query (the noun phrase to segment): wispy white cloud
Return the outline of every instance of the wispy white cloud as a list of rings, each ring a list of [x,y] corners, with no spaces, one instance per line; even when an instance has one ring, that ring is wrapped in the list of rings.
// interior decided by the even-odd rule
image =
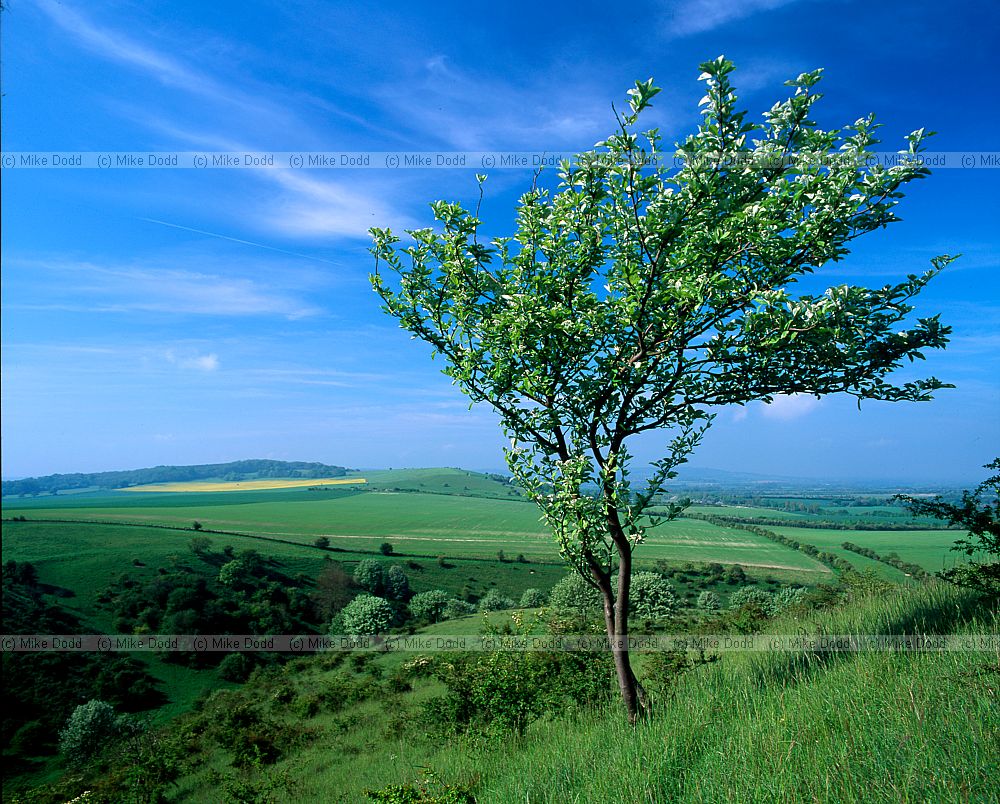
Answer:
[[[551,83],[548,76],[533,83],[516,83],[508,76],[478,75],[453,67],[445,55],[437,54],[423,60],[413,81],[404,85],[388,84],[377,90],[374,95],[388,113],[400,121],[400,126],[422,140],[411,147],[425,148],[446,147],[467,150],[485,150],[499,148],[515,148],[538,151],[563,148],[582,149],[606,133],[613,118],[607,93],[594,87],[581,86],[579,81],[569,84]]]
[[[291,131],[308,138],[308,127],[283,105],[267,99],[272,88],[261,86],[254,94],[164,53],[119,30],[100,25],[80,13],[52,0],[35,0],[44,13],[80,45],[102,57],[122,64],[169,87],[210,100],[214,106],[238,107],[241,113],[232,119],[230,129],[242,132],[240,137],[227,136],[224,131],[193,131],[175,120],[146,112],[136,112],[116,101],[118,111],[150,126],[161,133],[212,150],[237,151],[260,151],[260,143],[240,142],[244,131],[279,130],[286,138]],[[270,194],[252,209],[238,203],[231,206],[240,221],[251,220],[260,227],[291,237],[366,237],[370,226],[391,224],[398,229],[411,224],[386,198],[379,198],[375,184],[367,181],[363,190],[358,182],[320,180],[288,169],[272,168],[252,171],[255,178],[279,188],[278,195]]]
[[[781,421],[785,421],[800,418],[810,413],[819,407],[820,401],[815,397],[805,394],[776,395],[770,404],[763,405],[760,409],[762,415],[767,418]]]
[[[193,370],[205,372],[207,373],[217,371],[221,365],[218,356],[214,353],[204,354],[179,355],[173,350],[168,350],[165,355],[166,361],[184,370]]]
[[[749,17],[758,13],[770,11],[790,4],[798,0],[684,0],[675,7],[668,23],[667,35],[672,39],[710,31],[725,24]]]
[[[203,71],[190,67],[181,61],[137,40],[120,29],[100,25],[78,12],[54,0],[34,0],[39,8],[57,25],[81,46],[103,58],[128,66],[153,78],[162,84],[230,106],[234,105],[261,115],[284,114],[280,107],[213,78]]]
[[[177,314],[227,316],[272,315],[295,319],[319,314],[322,310],[299,297],[295,290],[259,279],[156,264],[121,265],[76,261],[17,260],[16,265],[23,269],[22,276],[30,275],[32,283],[39,281],[39,275],[58,276],[58,282],[44,281],[47,289],[45,301],[26,301],[7,305],[9,309],[60,309],[99,313],[116,312],[159,312]],[[23,299],[28,295],[23,291],[17,295]]]

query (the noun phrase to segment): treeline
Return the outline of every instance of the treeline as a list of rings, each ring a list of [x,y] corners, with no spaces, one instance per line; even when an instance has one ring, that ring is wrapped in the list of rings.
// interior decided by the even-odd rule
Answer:
[[[806,554],[831,568],[842,572],[855,571],[855,568],[849,561],[827,551],[822,551],[814,545],[790,538],[758,526],[733,520],[728,517],[685,512],[684,516],[688,518],[697,519],[722,527],[728,527],[743,530],[763,537]]]
[[[295,478],[314,479],[344,476],[348,470],[344,467],[314,463],[253,459],[226,463],[186,466],[161,466],[143,469],[89,473],[56,474],[43,477],[2,481],[3,496],[50,494],[60,491],[95,487],[103,489],[113,489],[146,484],[205,480],[242,481],[275,478]]]
[[[919,565],[902,560],[896,553],[890,553],[884,556],[869,548],[864,547],[845,541],[841,545],[844,549],[872,559],[896,568],[908,575],[923,580],[931,579],[931,575]]]
[[[774,518],[757,516],[706,515],[718,520],[717,524],[734,527],[741,523],[760,526],[863,531],[890,531],[935,530],[946,529],[937,524],[922,524],[914,521],[898,522],[866,522],[862,521],[840,522],[827,520]],[[691,518],[702,518],[702,515],[685,512],[683,516]]]

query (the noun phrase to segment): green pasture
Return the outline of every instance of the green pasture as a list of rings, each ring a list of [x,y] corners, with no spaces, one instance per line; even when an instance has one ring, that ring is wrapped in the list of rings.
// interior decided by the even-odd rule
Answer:
[[[509,559],[522,554],[531,561],[559,561],[557,546],[542,524],[537,507],[525,501],[426,493],[367,491],[362,493],[339,489],[335,492],[280,491],[215,494],[160,494],[139,504],[124,496],[46,498],[59,504],[44,508],[39,500],[23,506],[10,503],[3,509],[6,517],[161,525],[188,529],[197,520],[205,530],[234,531],[311,546],[317,536],[329,537],[332,547],[348,551],[376,551],[380,544],[388,540],[399,554],[430,557],[440,556],[489,559],[502,550]],[[703,521],[680,519],[652,529],[636,557],[645,561],[737,563],[764,571],[801,573],[814,579],[828,572],[821,564],[800,553],[741,530],[717,526]],[[237,537],[206,534],[211,539],[231,540]],[[178,539],[163,533],[157,539]]]
[[[837,530],[811,529],[781,526],[768,528],[779,534],[812,544],[846,558],[861,568],[864,562],[870,560],[850,551],[843,550],[840,546],[845,540],[871,549],[883,556],[892,552],[897,553],[903,560],[917,564],[930,572],[936,572],[959,563],[960,555],[949,550],[957,538],[961,538],[962,532],[954,530],[925,530],[903,531]],[[893,568],[880,564],[884,568],[898,574],[889,576],[896,581],[903,575]]]

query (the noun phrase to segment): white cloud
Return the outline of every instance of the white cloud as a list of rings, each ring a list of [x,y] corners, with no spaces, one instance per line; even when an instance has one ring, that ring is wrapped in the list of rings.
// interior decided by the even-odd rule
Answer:
[[[270,279],[227,275],[228,265],[215,265],[213,271],[163,266],[156,264],[123,265],[53,260],[17,260],[15,265],[28,269],[20,274],[37,281],[43,273],[58,275],[58,281],[43,280],[47,298],[44,302],[11,304],[10,308],[31,309],[59,309],[99,313],[116,312],[159,312],[177,314],[228,316],[275,315],[294,320],[318,314],[322,311],[299,297],[297,289],[278,285],[283,273],[272,270]],[[198,258],[178,257],[177,262],[195,262]],[[294,281],[295,274],[288,272],[287,281]]]
[[[269,87],[263,86],[254,94],[209,75],[138,41],[117,30],[97,25],[79,13],[51,0],[36,0],[48,17],[86,49],[152,77],[165,85],[208,99],[215,106],[222,104],[238,107],[243,113],[232,120],[233,127],[245,131],[295,132],[308,137],[308,128],[282,105],[268,100]],[[255,169],[252,174],[260,180],[278,185],[282,191],[277,197],[270,193],[262,203],[254,198],[254,211],[240,210],[236,217],[241,221],[254,218],[261,227],[296,237],[367,237],[367,230],[374,225],[404,228],[412,224],[371,191],[358,190],[358,183],[319,181],[288,169]],[[259,144],[241,143],[218,133],[189,133],[183,127],[145,111],[139,121],[170,135],[212,150],[243,152],[260,150]],[[129,116],[130,111],[119,104],[119,112]]]
[[[770,404],[766,404],[761,407],[761,414],[767,418],[782,421],[796,419],[808,414],[817,408],[820,403],[818,399],[807,394],[776,395]]]
[[[165,355],[166,360],[170,363],[184,370],[190,370],[199,371],[207,373],[217,371],[220,365],[219,357],[215,354],[191,355],[178,356],[173,350],[168,350]]]
[[[748,17],[758,13],[773,10],[789,4],[797,0],[684,0],[676,8],[669,21],[668,36],[676,38],[710,31],[727,23]]]

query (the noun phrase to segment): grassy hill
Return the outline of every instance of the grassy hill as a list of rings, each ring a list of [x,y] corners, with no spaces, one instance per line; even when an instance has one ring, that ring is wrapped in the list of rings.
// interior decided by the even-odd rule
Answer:
[[[232,766],[234,733],[257,733],[252,725],[220,738],[218,728],[203,720],[204,739],[183,750],[200,758],[169,792],[168,801],[361,800],[364,788],[413,781],[423,766],[474,790],[478,801],[565,801],[581,790],[579,801],[858,800],[878,769],[856,751],[886,750],[898,739],[900,762],[884,760],[883,775],[933,798],[953,783],[973,801],[980,790],[967,778],[993,759],[974,752],[951,732],[975,716],[983,722],[969,731],[979,740],[996,724],[995,711],[978,699],[996,688],[978,686],[991,659],[961,655],[869,655],[801,658],[728,655],[685,675],[659,705],[661,717],[638,732],[622,730],[617,709],[555,714],[532,725],[525,736],[498,747],[488,740],[434,736],[422,714],[424,703],[445,691],[439,679],[406,675],[407,656],[332,655],[290,660],[271,670],[261,667],[243,687],[221,677],[214,668],[185,667],[150,653],[136,654],[164,699],[148,716],[175,737],[187,718],[212,717],[225,721],[245,703],[262,719],[281,759],[252,766]],[[566,570],[535,509],[503,477],[452,469],[397,469],[344,475],[362,485],[161,493],[95,490],[4,500],[3,560],[32,563],[54,609],[79,620],[80,633],[115,633],[117,616],[107,605],[107,591],[126,574],[134,589],[150,589],[186,574],[216,584],[222,563],[246,551],[258,551],[272,572],[312,594],[322,573],[335,565],[346,580],[363,559],[402,568],[414,593],[438,589],[474,603],[493,589],[517,601],[527,588],[550,590]],[[724,606],[742,583],[773,592],[784,582],[814,588],[837,583],[840,571],[766,536],[767,531],[810,545],[908,588],[893,588],[879,599],[852,602],[851,615],[817,610],[769,627],[789,630],[853,628],[859,634],[906,627],[996,629],[995,621],[974,620],[967,595],[917,583],[898,569],[842,548],[844,540],[936,570],[951,563],[954,530],[902,530],[908,521],[890,506],[855,506],[865,529],[830,529],[827,524],[851,501],[798,498],[790,504],[817,506],[809,511],[706,504],[691,509],[691,517],[724,515],[720,521],[681,518],[652,531],[636,555],[639,568],[667,572],[684,610],[674,629],[695,626],[706,616],[693,608],[700,592],[715,591]],[[825,777],[822,788],[766,781],[766,773],[803,775],[808,761],[827,762],[844,775],[845,761],[866,769],[852,782]],[[935,763],[944,761],[934,730],[965,750],[961,764],[925,784],[907,776],[924,772],[915,741],[924,740]],[[55,781],[63,769],[52,755],[31,760],[31,773],[5,780],[5,793]],[[629,784],[621,789],[587,775],[615,754],[617,743],[627,747],[633,759],[614,760],[609,771]],[[478,617],[431,625],[427,634],[475,633],[483,623]],[[750,781],[751,800],[724,781],[729,762]],[[882,729],[858,706],[869,699],[893,711]],[[709,562],[745,568],[746,581],[733,581],[707,569]],[[34,801],[65,802],[80,792],[70,786]],[[753,533],[740,525],[758,515],[779,521]],[[963,693],[971,699],[947,711],[939,696]],[[902,691],[926,720],[911,724]],[[833,722],[824,713],[824,701],[847,712]],[[837,755],[834,740],[846,740],[851,750]],[[957,679],[934,689],[931,678]],[[890,519],[895,530],[870,529]],[[948,711],[959,725],[940,725]],[[870,686],[873,672],[889,679]]]
[[[195,712],[177,721],[160,738],[183,758],[184,772],[166,788],[166,801],[360,802],[367,791],[429,778],[431,792],[452,784],[471,793],[478,804],[518,802],[692,802],[823,801],[996,802],[995,780],[1000,769],[997,653],[985,652],[722,652],[716,660],[672,677],[661,687],[653,720],[629,728],[616,702],[540,718],[521,736],[440,736],[426,718],[427,704],[445,692],[441,681],[408,672],[413,656],[334,653],[299,659],[281,669],[258,673],[242,688],[212,693]],[[767,632],[781,634],[997,633],[997,615],[954,588],[932,585],[860,592],[838,607],[799,611],[767,625]],[[37,801],[68,800],[86,786],[99,792],[127,781],[110,758],[96,777],[69,778]],[[263,763],[241,763],[242,742],[229,729],[243,720],[277,752]],[[423,634],[469,633],[480,624],[473,618],[425,628]],[[652,685],[657,667],[640,660],[639,673]]]

